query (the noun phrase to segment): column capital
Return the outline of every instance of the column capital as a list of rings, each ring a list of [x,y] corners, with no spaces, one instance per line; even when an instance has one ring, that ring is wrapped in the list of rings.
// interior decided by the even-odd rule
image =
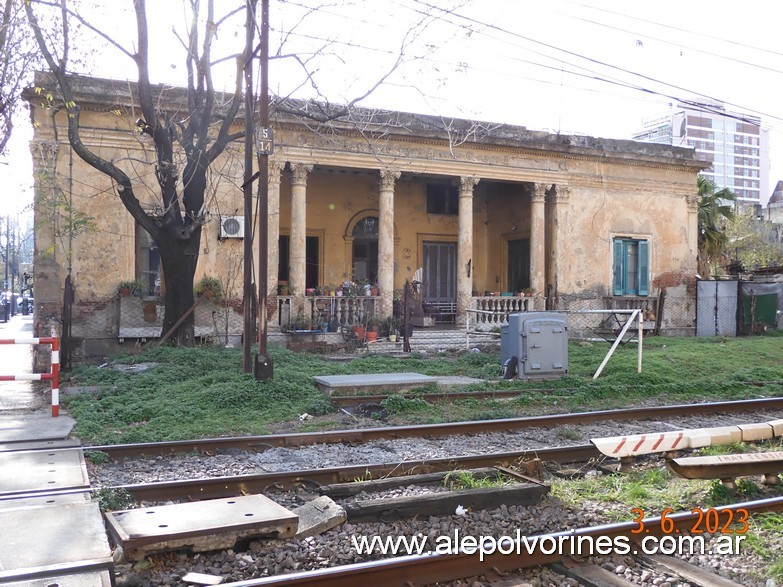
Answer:
[[[379,170],[380,181],[379,179],[379,186],[381,191],[393,191],[396,181],[401,175],[401,171],[396,169],[387,168]]]
[[[570,198],[571,192],[571,188],[568,186],[562,186],[558,185],[554,194],[554,198],[555,203],[560,204],[567,204]]]
[[[481,178],[473,176],[461,176],[460,179],[460,197],[465,196],[472,196],[473,189],[479,182]]]
[[[686,196],[687,206],[689,212],[697,212],[701,201],[701,196],[698,194],[691,194]]]
[[[285,161],[269,158],[268,163],[268,183],[271,185],[279,184],[282,170],[284,169],[285,165]]]
[[[307,181],[308,175],[313,169],[313,164],[298,163],[292,162],[290,164],[292,172],[292,184],[306,185]]]
[[[545,202],[547,191],[550,187],[546,184],[542,183],[535,183],[533,192],[531,194],[531,201],[536,203],[540,202],[541,203]]]

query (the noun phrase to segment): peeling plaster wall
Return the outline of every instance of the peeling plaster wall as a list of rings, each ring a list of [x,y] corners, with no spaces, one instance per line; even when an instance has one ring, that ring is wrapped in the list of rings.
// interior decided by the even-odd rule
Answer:
[[[320,136],[290,121],[275,121],[276,160],[314,164],[307,182],[307,234],[320,237],[320,284],[338,284],[352,277],[350,229],[364,215],[378,216],[379,170],[388,168],[403,172],[394,189],[394,288],[400,288],[422,264],[422,242],[429,241],[457,242],[459,216],[426,214],[426,186],[428,181],[458,181],[460,177],[480,178],[473,195],[473,229],[472,282],[474,290],[504,290],[507,286],[507,241],[519,238],[531,238],[530,205],[533,184],[554,185],[568,197],[547,202],[548,226],[557,250],[547,251],[549,283],[555,286],[559,302],[566,307],[570,300],[601,297],[610,293],[613,236],[625,236],[650,239],[651,296],[661,284],[685,283],[696,270],[696,237],[689,221],[688,198],[696,194],[696,174],[700,165],[686,149],[622,141],[549,135],[501,125],[479,141],[450,146],[428,118],[403,114],[411,123],[377,139],[369,149],[367,138],[346,127]],[[136,277],[136,224],[120,202],[110,180],[74,156],[71,173],[68,144],[61,144],[57,151],[57,171],[63,190],[72,174],[74,208],[93,216],[98,229],[74,239],[73,271],[77,303],[104,303],[115,296],[118,282]],[[204,227],[196,280],[205,275],[236,278],[236,297],[241,296],[242,239],[218,240],[220,215],[243,216],[241,144],[236,144],[215,163],[206,208],[210,220]],[[137,195],[145,205],[154,206],[156,185],[149,137],[124,132],[133,126],[133,117],[116,116],[110,109],[112,94],[98,91],[90,98],[100,105],[82,110],[83,139],[87,146],[141,176],[149,189],[139,187]],[[41,329],[58,320],[67,260],[62,240],[53,247],[52,227],[43,222],[43,210],[36,210],[36,310]],[[30,100],[36,123],[33,152],[37,171],[49,167],[51,158],[34,146],[54,142],[48,114]],[[280,181],[280,235],[291,235],[291,173],[285,168]],[[57,116],[60,141],[65,138],[63,114]]]

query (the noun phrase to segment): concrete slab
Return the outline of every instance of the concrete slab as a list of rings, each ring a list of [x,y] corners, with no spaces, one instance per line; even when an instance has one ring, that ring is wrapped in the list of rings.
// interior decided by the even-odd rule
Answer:
[[[3,530],[0,540],[0,582],[19,579],[19,575],[32,569],[56,568],[59,573],[67,573],[69,568],[78,568],[81,562],[102,560],[107,559],[106,569],[110,569],[111,553],[97,502],[84,504],[68,504],[42,508],[25,508],[0,510],[0,526]]]
[[[42,578],[37,579],[29,578],[24,580],[7,583],[3,583],[4,587],[51,587],[55,586],[60,587],[113,587],[110,571],[106,570],[104,571],[88,571],[83,573],[63,574],[55,574]]]
[[[79,448],[82,444],[78,439],[63,439],[61,440],[52,440],[10,443],[0,444],[0,452],[26,451],[37,450],[49,450],[56,449]]]
[[[430,384],[437,383],[437,378],[416,373],[385,373],[377,374],[339,375],[333,376],[318,376],[314,378],[319,389],[330,395],[339,391],[339,395],[349,395],[364,392],[370,392],[374,393],[404,391]]]
[[[111,512],[105,515],[110,535],[123,549],[127,560],[139,560],[149,553],[186,548],[195,552],[231,548],[240,540],[265,537],[283,539],[294,536],[298,526],[298,518],[294,513],[261,494],[237,497]]]
[[[764,440],[772,438],[774,434],[773,428],[770,424],[765,422],[766,423],[741,424],[737,426],[741,431],[743,442],[748,442]]]
[[[0,509],[4,509],[30,507],[46,507],[67,504],[82,504],[91,502],[91,495],[89,489],[85,488],[80,490],[75,490],[45,494],[17,494],[0,496]]]
[[[336,503],[329,496],[321,496],[313,500],[294,510],[294,512],[299,518],[299,524],[295,539],[301,539],[320,534],[347,521],[347,514],[344,508]]]
[[[70,417],[61,415],[55,418],[51,417],[51,408],[27,414],[15,415],[6,414],[0,415],[0,443],[24,442],[65,439],[69,436],[75,424],[74,420]]]
[[[0,470],[4,471],[0,479],[0,495],[9,495],[36,492],[51,492],[52,490],[78,488],[89,488],[90,484],[82,451],[78,449],[61,449],[48,451],[23,451],[0,453]]]
[[[482,384],[487,383],[485,380],[463,376],[436,376],[436,380],[438,387],[445,388],[459,387],[474,384]]]

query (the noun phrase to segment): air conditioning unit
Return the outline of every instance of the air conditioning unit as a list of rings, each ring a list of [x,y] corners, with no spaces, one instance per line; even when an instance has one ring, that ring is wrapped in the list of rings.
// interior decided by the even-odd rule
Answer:
[[[226,216],[220,218],[220,238],[244,238],[244,216]]]

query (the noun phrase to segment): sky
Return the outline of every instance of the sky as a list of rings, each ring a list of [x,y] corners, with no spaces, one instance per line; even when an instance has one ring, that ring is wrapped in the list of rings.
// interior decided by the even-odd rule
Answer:
[[[270,89],[273,93],[346,102],[363,95],[361,106],[513,124],[556,133],[629,139],[645,118],[669,111],[679,100],[721,101],[728,110],[759,116],[770,137],[770,185],[761,187],[768,197],[778,179],[783,179],[783,53],[778,41],[783,6],[767,0],[714,1],[550,0],[545,2],[526,0],[270,0],[270,50],[277,57],[270,63]],[[151,1],[152,81],[182,85],[186,79],[181,49],[172,33],[186,21],[180,0]],[[18,213],[32,201],[29,121],[22,115],[8,155],[0,159],[0,182],[9,189],[0,201],[0,214]],[[103,40],[88,39],[79,44],[84,54],[76,72],[120,79],[135,79],[133,63]],[[84,0],[97,23],[134,22],[131,0]],[[218,37],[216,53],[233,51],[243,38],[243,17],[228,21]],[[131,49],[136,26],[122,30],[112,25],[113,39]],[[230,88],[231,61],[217,78]],[[299,62],[306,62],[313,75],[307,78]],[[405,58],[395,67],[403,46]]]

